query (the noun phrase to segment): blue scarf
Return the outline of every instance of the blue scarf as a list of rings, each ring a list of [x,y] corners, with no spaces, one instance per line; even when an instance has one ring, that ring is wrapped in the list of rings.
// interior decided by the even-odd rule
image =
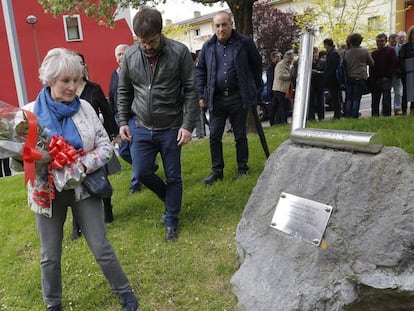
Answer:
[[[37,118],[40,126],[45,129],[49,139],[53,136],[58,135],[63,136],[65,140],[77,150],[83,149],[83,143],[79,133],[71,117],[73,115],[79,110],[81,104],[79,99],[76,95],[74,99],[71,103],[64,103],[56,102],[51,98],[50,87],[44,87],[39,94],[36,100],[33,111]]]

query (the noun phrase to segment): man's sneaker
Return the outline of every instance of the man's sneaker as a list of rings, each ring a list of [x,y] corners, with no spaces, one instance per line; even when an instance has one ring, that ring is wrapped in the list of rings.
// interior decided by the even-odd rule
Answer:
[[[138,310],[139,304],[139,303],[136,297],[132,291],[127,292],[123,293],[120,295],[121,299],[121,305],[124,311],[134,311]]]
[[[46,311],[61,311],[61,304],[53,306],[48,306],[46,309]]]

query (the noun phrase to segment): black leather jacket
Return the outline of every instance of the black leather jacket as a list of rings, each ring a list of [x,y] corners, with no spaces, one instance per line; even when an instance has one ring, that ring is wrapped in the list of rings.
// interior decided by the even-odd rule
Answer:
[[[194,80],[194,68],[191,56],[187,47],[180,43],[162,36],[162,47],[153,72],[149,60],[142,52],[138,44],[131,46],[124,55],[119,77],[118,90],[118,102],[119,126],[127,125],[131,114],[136,115],[138,125],[151,129],[160,130],[172,128],[184,128],[190,131],[194,129],[196,121],[199,116],[198,96]]]

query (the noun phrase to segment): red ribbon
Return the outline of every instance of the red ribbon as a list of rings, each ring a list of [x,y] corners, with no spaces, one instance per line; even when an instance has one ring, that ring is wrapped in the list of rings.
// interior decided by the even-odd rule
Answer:
[[[38,130],[37,127],[37,121],[36,117],[32,112],[28,111],[24,111],[26,117],[28,121],[28,132],[26,141],[23,147],[23,158],[24,164],[25,178],[24,182],[26,185],[29,180],[33,186],[35,174],[35,165],[34,161],[42,159],[42,153],[35,148],[37,141]]]
[[[57,170],[63,169],[64,166],[76,162],[78,158],[78,152],[75,148],[65,141],[62,136],[53,136],[49,144],[49,153],[54,160],[49,164],[49,169],[59,169]]]

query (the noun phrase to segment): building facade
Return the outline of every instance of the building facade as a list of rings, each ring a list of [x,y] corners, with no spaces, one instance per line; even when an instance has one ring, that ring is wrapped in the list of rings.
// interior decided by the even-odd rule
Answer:
[[[101,85],[103,90],[107,95],[111,73],[117,66],[114,55],[114,49],[119,43],[133,44],[133,37],[127,20],[123,18],[115,22],[114,30],[97,24],[99,23],[83,14],[71,15],[66,14],[53,18],[50,14],[45,14],[43,9],[36,0],[11,0],[16,30],[16,37],[18,42],[21,58],[21,66],[27,93],[28,101],[34,101],[42,85],[38,77],[38,67],[49,49],[57,47],[62,47],[77,51],[85,55],[91,80]],[[1,71],[0,80],[0,100],[13,105],[19,106],[8,40],[8,35],[5,22],[5,14],[2,7],[0,11],[0,45],[2,49],[0,56]]]

